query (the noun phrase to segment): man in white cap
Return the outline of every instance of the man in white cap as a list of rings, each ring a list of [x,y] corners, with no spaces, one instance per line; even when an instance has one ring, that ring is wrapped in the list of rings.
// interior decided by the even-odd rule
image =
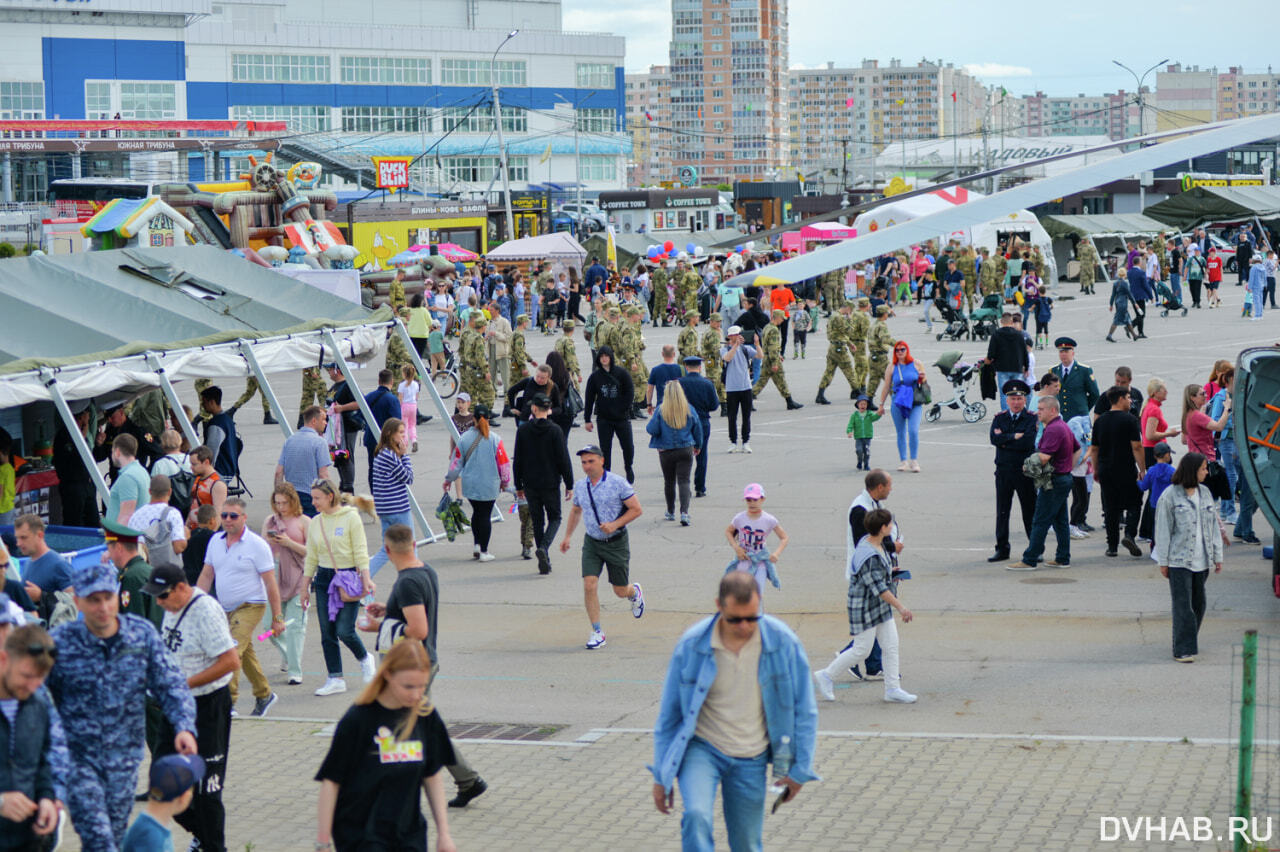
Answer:
[[[756,348],[745,343],[742,327],[735,325],[727,329],[728,341],[720,350],[721,360],[725,367],[725,386],[730,448],[727,452],[734,453],[742,452],[750,453],[750,419],[752,407],[752,396],[751,362],[756,356]],[[742,443],[740,449],[738,443],[738,411],[742,412]]]

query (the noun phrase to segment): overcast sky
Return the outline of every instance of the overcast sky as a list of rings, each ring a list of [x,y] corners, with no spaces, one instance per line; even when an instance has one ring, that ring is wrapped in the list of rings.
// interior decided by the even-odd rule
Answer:
[[[1270,61],[1280,70],[1280,52],[1267,49],[1268,20],[1274,25],[1275,6],[1254,0],[1220,7],[1177,1],[1149,6],[1128,0],[1072,0],[1042,4],[975,0],[966,4],[904,0],[881,4],[866,0],[790,0],[790,62],[793,67],[820,67],[832,60],[839,66],[855,66],[864,58],[898,58],[911,65],[925,57],[968,67],[988,85],[1002,85],[1018,95],[1041,91],[1051,95],[1097,94],[1135,87],[1131,75],[1111,63],[1116,58],[1140,73],[1163,59],[1225,70],[1234,64],[1250,72],[1265,72]],[[563,0],[564,28],[573,31],[607,31],[627,37],[626,70],[643,72],[652,64],[667,64],[671,24],[670,0]]]

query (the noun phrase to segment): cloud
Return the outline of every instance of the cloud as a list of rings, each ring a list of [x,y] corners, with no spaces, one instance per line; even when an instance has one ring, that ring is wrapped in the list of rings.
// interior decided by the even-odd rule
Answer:
[[[628,71],[647,71],[650,65],[668,65],[668,49],[671,32],[671,13],[669,4],[655,4],[647,0],[612,0],[607,16],[602,16],[599,4],[592,0],[565,0],[562,9],[564,30],[572,32],[606,32],[626,37],[626,50],[625,65]]]
[[[1032,70],[1028,67],[988,62],[984,63],[967,64],[963,66],[964,70],[977,77],[1028,77],[1033,75]]]

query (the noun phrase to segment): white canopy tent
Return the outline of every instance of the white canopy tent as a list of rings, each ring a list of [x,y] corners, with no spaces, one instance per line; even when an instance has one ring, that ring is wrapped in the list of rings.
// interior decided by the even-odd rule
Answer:
[[[549,260],[580,264],[585,258],[587,253],[580,243],[569,234],[562,232],[556,232],[504,242],[486,254],[486,260],[496,262],[506,262],[550,259]]]

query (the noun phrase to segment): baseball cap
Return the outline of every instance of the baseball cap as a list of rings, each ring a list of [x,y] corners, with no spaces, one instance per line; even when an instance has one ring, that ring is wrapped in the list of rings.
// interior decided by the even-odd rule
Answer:
[[[764,488],[759,483],[751,483],[744,488],[743,495],[744,499],[760,499],[766,497]]]
[[[579,456],[590,454],[594,454],[602,457],[605,455],[598,445],[594,444],[587,444],[575,453]]]
[[[182,567],[174,565],[161,565],[153,568],[148,581],[141,589],[146,593],[154,597],[171,591],[177,584],[187,582],[187,578]]]
[[[158,802],[167,802],[175,800],[203,780],[205,773],[205,762],[199,755],[187,755],[174,754],[161,757],[151,763],[149,775],[149,799]]]
[[[1172,449],[1168,443],[1163,441],[1160,441],[1155,444],[1153,451],[1156,457],[1167,454],[1172,455]]]
[[[727,336],[742,335],[742,330],[741,326],[737,325],[732,325],[727,331]]]
[[[456,397],[458,401],[465,401],[470,402],[471,398],[470,394],[464,391],[458,393]]]
[[[101,591],[119,592],[119,587],[116,568],[112,565],[94,561],[82,567],[73,574],[72,579],[74,594],[78,597],[84,598]]]
[[[548,409],[552,408],[552,403],[550,398],[544,393],[538,393],[532,397],[531,402],[532,405],[541,409]]]

